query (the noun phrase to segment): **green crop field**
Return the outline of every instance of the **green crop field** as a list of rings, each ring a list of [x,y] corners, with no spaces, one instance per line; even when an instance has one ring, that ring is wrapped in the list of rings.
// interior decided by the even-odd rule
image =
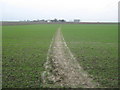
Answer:
[[[43,65],[46,60],[47,54],[48,49],[52,38],[55,32],[55,31],[58,27],[58,25],[46,25],[43,24],[39,25],[28,25],[10,26],[3,26],[3,34],[2,32],[3,38],[3,64],[3,83],[3,87],[34,87],[39,88],[41,84],[41,73],[42,73],[44,69]]]
[[[49,46],[53,36],[60,25],[58,24],[39,24],[37,25],[23,25],[3,26],[2,29],[2,50],[2,70],[3,68],[2,77],[3,82],[2,80],[3,89],[5,87],[12,87],[23,88],[27,87],[38,88],[42,87],[41,84],[41,74],[44,70],[43,64],[46,62],[46,59],[48,51]],[[64,24],[60,26],[65,40],[66,41],[68,46],[75,57],[84,70],[88,72],[89,76],[93,78],[94,80],[100,84],[100,87],[118,87],[118,28],[117,24]]]
[[[63,25],[62,27],[62,31],[65,39],[69,47],[73,54],[79,62],[82,67],[86,70],[93,79],[99,83],[100,83],[101,87],[118,87],[118,28],[117,24],[83,24],[79,25],[75,24],[73,25]]]

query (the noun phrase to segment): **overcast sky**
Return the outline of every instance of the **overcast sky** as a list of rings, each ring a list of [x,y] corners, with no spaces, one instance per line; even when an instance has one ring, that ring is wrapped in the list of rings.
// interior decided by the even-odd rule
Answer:
[[[17,20],[25,20],[30,19],[28,20],[41,19],[55,19],[53,18],[62,19],[71,20],[76,19],[80,19],[82,21],[118,21],[118,1],[120,1],[120,0],[4,0],[0,1],[0,7],[2,10],[2,20],[12,21]]]

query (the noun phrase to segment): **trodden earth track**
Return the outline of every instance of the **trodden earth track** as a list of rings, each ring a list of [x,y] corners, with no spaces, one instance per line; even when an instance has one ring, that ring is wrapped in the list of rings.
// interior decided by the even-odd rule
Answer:
[[[99,83],[93,82],[92,78],[88,77],[88,76],[87,72],[85,72],[74,57],[67,45],[65,41],[61,31],[61,27],[59,27],[55,34],[53,38],[50,46],[48,51],[47,60],[45,64],[44,63],[45,70],[42,75],[41,78],[42,76],[42,81],[43,87],[67,87],[76,88],[80,87],[85,88],[93,88],[99,85],[97,84]]]

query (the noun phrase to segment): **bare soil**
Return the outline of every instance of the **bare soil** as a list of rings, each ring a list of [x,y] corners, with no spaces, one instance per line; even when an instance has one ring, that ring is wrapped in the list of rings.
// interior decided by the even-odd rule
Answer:
[[[93,82],[92,78],[88,77],[88,75],[82,68],[74,57],[67,45],[61,32],[61,28],[59,28],[56,32],[56,33],[51,43],[50,48],[48,52],[47,62],[45,64],[45,70],[42,75],[43,86],[48,87],[54,87],[58,86],[63,87],[69,87],[76,88],[80,87],[85,88],[93,88],[97,86],[98,84],[94,82]]]

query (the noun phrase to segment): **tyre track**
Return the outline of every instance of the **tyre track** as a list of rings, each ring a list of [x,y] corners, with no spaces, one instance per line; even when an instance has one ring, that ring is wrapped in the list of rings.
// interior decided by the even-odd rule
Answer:
[[[92,78],[89,78],[88,75],[82,68],[74,57],[67,45],[61,32],[61,28],[58,28],[58,29],[55,34],[55,35],[52,40],[51,44],[48,51],[47,61],[44,66],[45,68],[45,70],[42,75],[43,86],[47,87],[50,84],[51,87],[61,86],[62,87],[70,87],[74,88],[79,87],[90,88],[94,88],[97,84],[94,82],[92,82]]]

